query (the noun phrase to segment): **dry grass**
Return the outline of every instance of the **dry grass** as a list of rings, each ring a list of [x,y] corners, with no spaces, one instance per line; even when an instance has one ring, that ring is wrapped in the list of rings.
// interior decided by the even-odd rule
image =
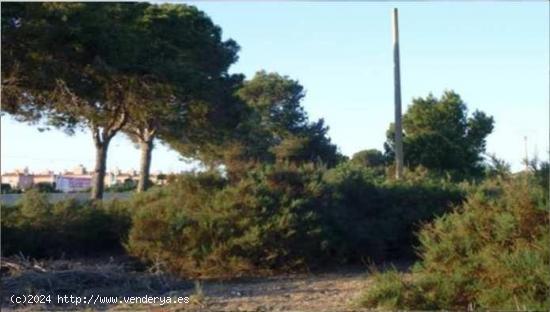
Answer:
[[[11,295],[16,294],[57,295],[94,296],[128,296],[159,295],[176,290],[192,289],[193,285],[191,282],[173,278],[160,272],[150,272],[131,259],[126,257],[101,259],[61,260],[49,261],[45,260],[39,261],[26,258],[22,256],[7,258],[3,258],[1,263],[2,281],[2,308],[15,308],[9,301]],[[53,298],[50,306],[32,306],[33,311],[38,308],[43,309],[59,308]],[[102,309],[106,306],[97,306],[93,308]],[[63,305],[64,309],[71,306]]]

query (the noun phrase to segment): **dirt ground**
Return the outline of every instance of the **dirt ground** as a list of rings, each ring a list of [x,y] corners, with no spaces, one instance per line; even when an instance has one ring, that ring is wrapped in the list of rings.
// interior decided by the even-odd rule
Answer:
[[[183,280],[142,268],[134,262],[127,259],[73,260],[35,261],[20,257],[16,258],[2,259],[2,311],[68,310],[163,311],[353,311],[359,309],[353,304],[361,291],[368,287],[369,281],[366,267],[344,267],[313,273],[289,274],[266,277],[243,278],[225,281],[214,280],[204,281],[195,281]],[[82,298],[117,298],[118,303],[110,304],[97,302],[76,304],[56,302],[58,295],[71,295]],[[14,295],[30,294],[51,295],[51,303],[19,305],[12,302]],[[124,303],[122,299],[130,297],[145,297],[170,298],[175,301],[179,297],[188,299],[183,303],[148,304],[136,303]],[[396,265],[404,271],[408,264]]]
[[[364,270],[359,271],[355,270],[327,273],[290,275],[240,281],[204,283],[202,287],[204,298],[199,306],[210,310],[233,311],[347,311],[353,308],[353,302],[368,281]],[[193,298],[193,292],[190,297]]]

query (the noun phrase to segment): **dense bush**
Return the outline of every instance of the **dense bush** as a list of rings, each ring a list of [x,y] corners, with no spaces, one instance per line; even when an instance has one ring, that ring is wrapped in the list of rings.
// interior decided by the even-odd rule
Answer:
[[[23,192],[21,190],[16,188],[12,188],[10,184],[6,183],[1,183],[0,193],[3,194],[21,193]]]
[[[57,257],[63,255],[94,255],[106,251],[120,249],[130,227],[130,218],[125,206],[120,202],[115,201],[100,203],[85,202],[80,203],[75,200],[69,200],[58,202],[54,204],[48,202],[47,195],[39,193],[38,190],[33,189],[26,192],[18,204],[11,206],[3,206],[1,223],[2,239],[2,255],[8,255],[20,252],[27,256],[38,257]]]
[[[375,170],[348,162],[326,172],[324,179],[330,199],[323,212],[326,228],[331,234],[327,236],[334,248],[333,252],[340,261],[357,261],[363,259],[379,260],[391,258],[414,256],[413,246],[416,242],[414,234],[422,223],[451,210],[451,206],[462,201],[463,197],[461,188],[444,180],[427,177],[426,173],[408,172],[403,181],[392,181],[376,174]]]
[[[251,168],[239,182],[231,183],[215,172],[183,176],[165,188],[139,196],[134,203],[136,212],[129,238],[128,249],[131,253],[151,262],[163,263],[169,269],[185,275],[211,275],[240,274],[277,269],[290,269],[327,263],[356,262],[370,258],[375,260],[412,254],[413,232],[420,223],[446,211],[451,202],[461,200],[461,191],[426,182],[384,182],[383,178],[364,166],[349,164],[328,170],[311,164],[297,166],[285,163]]]
[[[42,193],[60,193],[61,191],[56,189],[55,183],[44,182],[40,182],[38,183],[33,185],[32,188],[37,190]]]
[[[548,229],[548,199],[539,185],[529,177],[522,176],[512,180],[499,180],[487,182],[469,196],[467,201],[461,208],[426,225],[419,234],[421,260],[413,269],[412,277],[408,278],[393,271],[385,274],[376,274],[373,287],[369,287],[360,301],[364,307],[386,309],[460,309],[475,308],[505,310],[550,310],[550,239]]]
[[[166,187],[153,189],[123,202],[85,202],[67,201],[51,204],[44,195],[32,190],[26,193],[22,201],[13,207],[4,207],[2,214],[2,241],[4,254],[20,252],[35,257],[54,256],[62,254],[91,254],[117,247],[123,242],[129,253],[149,262],[164,266],[168,270],[187,276],[226,276],[299,269],[326,264],[355,263],[371,260],[380,260],[413,255],[414,233],[422,223],[446,212],[452,204],[462,200],[462,188],[431,176],[424,170],[406,172],[404,181],[387,180],[379,170],[348,162],[331,169],[319,165],[280,162],[270,165],[252,164],[239,179],[231,179],[218,172],[189,173],[175,177]]]
[[[356,153],[351,157],[351,162],[372,168],[376,168],[380,167],[382,168],[391,161],[380,151],[376,149],[366,149],[368,150],[363,150]]]
[[[161,263],[171,270],[184,275],[220,276],[245,274],[249,272],[285,268],[294,268],[315,257],[320,253],[320,227],[315,211],[321,200],[322,195],[319,191],[320,171],[313,166],[298,167],[282,164],[251,171],[238,184],[230,185],[217,173],[186,174],[168,186],[137,198],[134,204],[137,210],[134,219],[134,225],[130,233],[128,247],[131,253],[149,261]]]
[[[118,192],[116,193],[123,192],[127,192],[134,191],[137,187],[137,181],[135,181],[130,178],[128,178],[122,183],[117,183],[106,188],[105,191],[108,192]],[[149,185],[153,185],[151,181],[149,179],[148,184]]]

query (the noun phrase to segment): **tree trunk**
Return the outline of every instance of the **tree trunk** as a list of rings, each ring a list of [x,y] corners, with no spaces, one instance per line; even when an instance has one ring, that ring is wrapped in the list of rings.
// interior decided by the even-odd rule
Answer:
[[[92,179],[92,183],[91,200],[99,200],[103,199],[105,181],[107,152],[110,141],[118,131],[120,131],[127,121],[127,116],[126,111],[122,111],[119,115],[115,116],[115,120],[113,120],[106,126],[99,126],[93,123],[90,124],[94,143],[96,150],[96,160],[95,167]],[[118,112],[117,108],[116,112]]]
[[[103,198],[104,188],[104,181],[106,170],[106,163],[107,153],[109,141],[104,142],[96,142],[96,160],[95,167],[92,179],[92,183],[91,200],[100,200]]]
[[[151,161],[153,146],[153,137],[141,141],[140,144],[141,153],[140,170],[140,176],[137,188],[137,192],[142,192],[146,191],[149,186],[150,169]]]

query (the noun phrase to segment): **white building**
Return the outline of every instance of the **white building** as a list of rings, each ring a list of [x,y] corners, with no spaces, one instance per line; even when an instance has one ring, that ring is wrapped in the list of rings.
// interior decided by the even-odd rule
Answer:
[[[9,184],[13,189],[20,189],[24,190],[32,187],[33,183],[33,175],[29,173],[28,167],[22,170],[16,170],[15,172],[2,174],[1,179],[1,183]]]
[[[88,176],[58,175],[60,176],[56,176],[55,184],[57,189],[63,192],[72,192],[79,191],[87,189],[91,187],[92,177]]]

